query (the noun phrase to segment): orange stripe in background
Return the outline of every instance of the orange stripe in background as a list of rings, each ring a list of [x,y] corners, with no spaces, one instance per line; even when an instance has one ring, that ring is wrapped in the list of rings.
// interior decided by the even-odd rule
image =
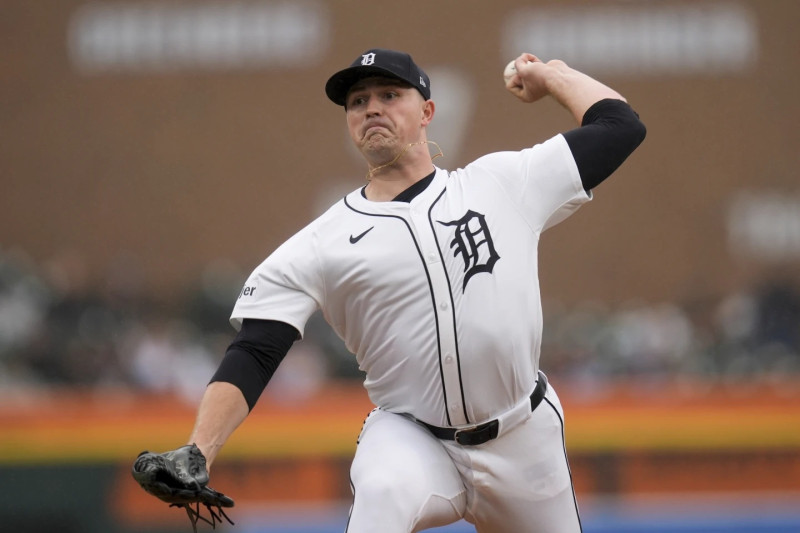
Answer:
[[[736,386],[707,386],[667,385],[646,389],[621,385],[610,386],[586,396],[576,384],[565,383],[556,385],[565,408],[568,448],[574,452],[629,450],[726,450],[800,447],[800,381],[778,387],[765,385],[745,391]],[[0,397],[0,463],[127,461],[141,450],[164,451],[184,444],[194,424],[195,407],[175,397],[133,394],[117,391],[82,393],[65,391]],[[329,385],[303,401],[283,404],[266,395],[222,450],[224,458],[281,458],[325,456],[347,457],[352,454],[361,424],[372,407],[361,385]]]

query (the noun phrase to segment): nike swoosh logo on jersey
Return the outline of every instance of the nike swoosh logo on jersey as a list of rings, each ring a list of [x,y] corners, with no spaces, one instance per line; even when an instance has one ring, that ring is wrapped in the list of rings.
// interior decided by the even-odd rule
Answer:
[[[372,226],[357,236],[354,237],[352,234],[349,238],[350,243],[353,244],[357,243],[360,240],[375,227],[373,226]]]

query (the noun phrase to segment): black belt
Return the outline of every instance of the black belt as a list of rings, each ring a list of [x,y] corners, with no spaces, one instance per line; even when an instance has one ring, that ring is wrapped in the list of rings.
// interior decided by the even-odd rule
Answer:
[[[455,441],[463,445],[477,445],[482,444],[497,437],[499,429],[499,421],[497,419],[472,427],[462,429],[438,427],[419,421],[424,426],[429,429],[434,436],[440,439]],[[537,384],[530,398],[531,411],[535,410],[544,398],[547,390],[547,379],[544,373],[539,370]]]

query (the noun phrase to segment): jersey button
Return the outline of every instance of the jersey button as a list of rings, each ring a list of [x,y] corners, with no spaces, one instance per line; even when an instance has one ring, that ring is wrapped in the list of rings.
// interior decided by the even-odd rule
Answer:
[[[441,310],[445,311],[446,310],[447,310],[449,306],[447,302],[446,301],[442,301],[439,306]]]
[[[456,411],[460,408],[460,404],[455,403],[450,406],[451,411]]]
[[[435,252],[431,252],[428,254],[428,258],[430,262],[434,262],[438,260],[438,254],[435,253]]]
[[[451,355],[447,355],[445,358],[445,363],[450,364],[453,362],[453,358]]]

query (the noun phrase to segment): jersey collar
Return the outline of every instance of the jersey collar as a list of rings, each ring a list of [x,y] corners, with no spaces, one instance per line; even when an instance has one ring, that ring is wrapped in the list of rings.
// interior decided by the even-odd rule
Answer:
[[[448,174],[446,170],[435,167],[433,172],[401,193],[395,200],[384,202],[376,202],[368,200],[364,195],[362,187],[348,194],[345,198],[346,204],[357,210],[370,214],[382,214],[403,212],[408,211],[410,205],[427,204],[439,195],[444,188]]]

